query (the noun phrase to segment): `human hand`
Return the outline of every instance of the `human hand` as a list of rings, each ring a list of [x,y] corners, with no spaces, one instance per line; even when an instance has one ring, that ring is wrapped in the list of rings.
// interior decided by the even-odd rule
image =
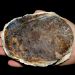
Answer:
[[[15,67],[22,67],[22,65],[17,62],[13,60],[9,60],[8,63],[8,65]],[[6,55],[3,49],[2,44],[1,35],[1,31],[0,33],[0,55],[6,56]]]

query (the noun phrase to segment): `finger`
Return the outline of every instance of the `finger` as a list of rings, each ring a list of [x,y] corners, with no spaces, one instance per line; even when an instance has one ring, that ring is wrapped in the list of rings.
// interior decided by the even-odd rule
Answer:
[[[13,67],[21,67],[23,66],[15,61],[11,60],[9,60],[8,62],[8,66],[9,65]]]
[[[5,53],[2,47],[0,47],[0,55],[5,55]]]

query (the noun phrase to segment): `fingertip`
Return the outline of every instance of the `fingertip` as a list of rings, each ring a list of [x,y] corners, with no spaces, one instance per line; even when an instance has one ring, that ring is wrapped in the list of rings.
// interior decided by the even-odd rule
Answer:
[[[17,62],[13,60],[9,60],[8,63],[9,66],[16,67],[22,67],[22,65]]]

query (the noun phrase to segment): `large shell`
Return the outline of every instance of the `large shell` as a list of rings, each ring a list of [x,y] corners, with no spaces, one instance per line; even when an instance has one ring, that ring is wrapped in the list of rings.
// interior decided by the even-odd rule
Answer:
[[[72,30],[70,26],[66,21],[66,20],[55,13],[53,12],[37,11],[35,13],[31,14],[26,14],[25,16],[16,18],[12,20],[8,23],[5,26],[1,35],[3,46],[4,50],[9,57],[16,59],[22,63],[29,65],[36,66],[40,66],[44,67],[55,63],[58,64],[62,63],[63,62],[68,59],[69,59],[69,58],[71,54],[72,48],[71,49],[73,42],[74,38]]]

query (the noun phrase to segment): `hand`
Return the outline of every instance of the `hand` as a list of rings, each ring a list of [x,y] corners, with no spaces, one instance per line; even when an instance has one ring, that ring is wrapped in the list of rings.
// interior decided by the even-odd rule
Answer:
[[[8,65],[15,67],[21,67],[23,66],[15,61],[11,60],[9,60],[8,63]],[[0,55],[6,56],[6,55],[2,47],[2,43],[1,36],[1,31],[0,33]]]

